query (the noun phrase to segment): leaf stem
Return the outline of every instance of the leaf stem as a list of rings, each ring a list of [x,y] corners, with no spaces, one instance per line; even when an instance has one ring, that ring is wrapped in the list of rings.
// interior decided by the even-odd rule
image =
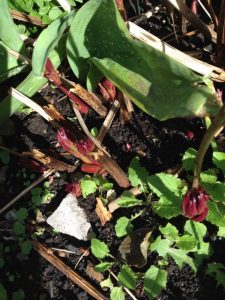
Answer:
[[[199,184],[199,179],[202,167],[203,160],[208,149],[211,143],[218,131],[221,127],[225,121],[225,103],[221,108],[219,112],[214,119],[205,134],[202,140],[198,151],[197,154],[195,162],[194,179],[193,178],[192,188],[198,188]]]

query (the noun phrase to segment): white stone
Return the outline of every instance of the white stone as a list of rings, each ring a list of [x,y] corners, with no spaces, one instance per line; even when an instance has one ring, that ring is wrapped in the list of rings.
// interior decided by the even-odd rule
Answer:
[[[83,209],[79,205],[76,196],[69,193],[62,201],[58,208],[54,212],[47,220],[48,224],[61,233],[70,235],[80,240],[85,240],[85,241],[89,239],[88,232],[91,228],[91,224],[87,220],[86,216]]]

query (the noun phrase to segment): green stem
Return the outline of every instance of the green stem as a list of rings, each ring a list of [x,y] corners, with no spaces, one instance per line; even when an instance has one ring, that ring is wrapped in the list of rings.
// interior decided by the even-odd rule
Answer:
[[[221,108],[219,112],[214,119],[205,134],[202,140],[196,157],[195,164],[194,177],[193,181],[192,188],[198,188],[199,184],[199,179],[202,167],[203,160],[208,149],[217,132],[221,127],[225,121],[225,103]]]

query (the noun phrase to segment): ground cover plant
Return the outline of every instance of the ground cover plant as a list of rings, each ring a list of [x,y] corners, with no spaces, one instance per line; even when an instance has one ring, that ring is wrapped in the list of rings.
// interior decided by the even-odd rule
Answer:
[[[0,102],[0,173],[1,177],[0,236],[0,299],[141,299],[223,299],[225,295],[225,262],[223,253],[225,237],[225,183],[224,124],[225,120],[224,91],[224,64],[225,0],[220,3],[192,1],[142,1],[100,0],[78,1],[4,1],[0,2],[0,82],[3,96]],[[161,39],[175,37],[172,41],[181,51],[185,44],[188,51],[194,47],[193,55],[199,54],[211,64],[196,60],[165,44],[161,47],[161,41],[151,44],[152,37],[134,23],[146,28],[151,25]],[[180,14],[183,15],[182,27],[179,23]]]

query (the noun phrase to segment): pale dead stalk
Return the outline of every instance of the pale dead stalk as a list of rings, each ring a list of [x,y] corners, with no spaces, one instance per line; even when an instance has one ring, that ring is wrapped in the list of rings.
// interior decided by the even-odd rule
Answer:
[[[118,100],[115,100],[112,105],[110,110],[101,127],[99,133],[97,137],[97,139],[101,144],[103,140],[112,123],[119,108],[120,104]]]
[[[19,200],[30,191],[40,183],[54,172],[56,171],[54,169],[50,169],[46,171],[38,178],[29,186],[26,188],[15,197],[2,208],[0,210],[0,214],[2,214],[4,212],[16,202]]]

